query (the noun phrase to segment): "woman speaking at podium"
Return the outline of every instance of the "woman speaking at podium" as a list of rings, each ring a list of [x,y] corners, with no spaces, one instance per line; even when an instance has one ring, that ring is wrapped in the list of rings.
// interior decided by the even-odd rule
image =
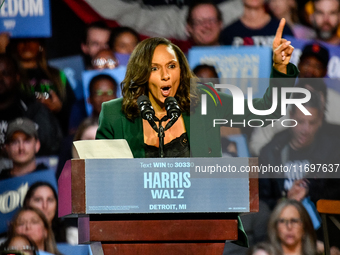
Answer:
[[[128,64],[122,90],[123,98],[118,99],[103,103],[99,121],[99,126],[96,137],[98,139],[126,139],[135,158],[152,157],[158,157],[159,139],[158,134],[148,121],[142,118],[137,101],[140,96],[144,95],[148,97],[154,110],[154,118],[159,119],[167,115],[165,100],[169,97],[175,98],[182,114],[172,126],[164,132],[164,157],[221,157],[220,131],[218,127],[213,127],[213,119],[232,119],[238,121],[253,119],[277,119],[281,117],[278,110],[271,115],[261,116],[252,114],[245,106],[245,114],[236,116],[232,114],[232,96],[223,93],[219,94],[222,104],[216,107],[207,100],[209,110],[206,116],[201,116],[200,94],[201,90],[193,88],[193,82],[190,88],[190,79],[196,78],[191,71],[185,55],[178,47],[166,39],[162,38],[149,38],[138,44],[131,56]],[[297,68],[289,62],[293,49],[289,42],[282,38],[282,32],[286,21],[282,19],[276,33],[273,43],[273,64],[271,76],[277,78],[296,77],[298,73]],[[271,84],[262,99],[255,99],[253,103],[255,109],[268,109],[272,105],[271,98]],[[294,86],[294,80],[287,79],[282,86]]]
[[[171,123],[170,128],[165,127],[164,138],[164,157],[222,157],[219,127],[213,127],[213,119],[232,119],[236,121],[252,119],[277,119],[281,117],[278,111],[266,116],[258,116],[251,113],[246,106],[244,115],[233,116],[233,101],[231,96],[223,93],[219,93],[222,104],[215,107],[211,100],[207,100],[208,114],[201,116],[201,90],[192,83],[189,79],[197,79],[191,71],[185,55],[178,47],[166,39],[162,38],[149,38],[139,43],[131,55],[127,68],[122,90],[123,98],[117,99],[103,103],[99,119],[99,127],[97,131],[96,139],[126,139],[135,158],[154,157],[159,157],[159,150],[160,144],[159,133],[155,131],[161,129],[158,120],[167,116],[166,98],[175,98],[181,114],[175,122]],[[278,27],[273,44],[273,64],[271,77],[282,78],[288,77],[295,78],[298,74],[297,68],[289,62],[293,49],[289,42],[282,38],[282,33],[285,23],[284,18]],[[271,97],[273,81],[262,99],[254,99],[253,104],[256,109],[268,109],[272,105]],[[247,240],[241,224],[240,227],[239,238],[236,244],[247,245]],[[147,120],[141,116],[145,109],[141,110],[140,105],[147,106],[153,109]],[[294,86],[294,79],[280,79],[282,84],[275,84],[275,86]],[[167,125],[172,119],[163,122]],[[144,95],[144,100],[139,98]]]

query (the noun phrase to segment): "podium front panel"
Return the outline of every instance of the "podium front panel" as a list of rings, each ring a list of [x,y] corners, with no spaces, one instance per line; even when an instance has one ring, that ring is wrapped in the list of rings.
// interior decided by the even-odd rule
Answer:
[[[142,159],[85,159],[85,168],[86,214],[157,213],[173,213],[238,212],[249,212],[249,174],[239,170],[250,163],[248,158],[167,158],[162,159],[148,158]]]

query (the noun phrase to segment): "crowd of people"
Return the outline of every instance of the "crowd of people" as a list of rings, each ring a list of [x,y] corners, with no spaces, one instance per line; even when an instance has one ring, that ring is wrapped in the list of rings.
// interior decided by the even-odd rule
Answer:
[[[166,97],[176,97],[182,116],[166,131],[164,151],[166,157],[204,157],[221,156],[234,157],[238,155],[236,143],[227,139],[220,141],[220,130],[211,132],[198,124],[197,113],[190,111],[200,108],[200,97],[190,84],[190,79],[200,79],[219,78],[214,66],[203,64],[191,69],[186,59],[187,48],[180,49],[168,39],[157,37],[145,39],[130,27],[110,27],[101,21],[88,24],[80,45],[86,70],[114,69],[125,65],[127,69],[122,85],[109,75],[98,72],[89,82],[89,96],[81,107],[91,104],[92,113],[87,116],[84,109],[75,108],[77,98],[64,72],[49,65],[43,40],[34,38],[11,38],[6,34],[0,34],[0,186],[7,180],[47,170],[48,166],[37,161],[39,157],[58,156],[58,164],[55,174],[57,180],[66,161],[77,156],[71,142],[79,140],[108,139],[126,138],[134,157],[158,157],[159,140],[154,128],[141,118],[137,102],[138,96],[147,95],[158,119],[162,119],[166,114],[164,103]],[[326,45],[339,46],[340,0],[313,0],[302,6],[295,0],[243,0],[243,9],[238,18],[224,27],[224,13],[213,1],[203,0],[189,4],[186,18],[187,46],[271,46],[273,50],[272,78],[282,78],[289,85],[308,90],[311,96],[303,105],[312,115],[305,115],[298,106],[288,107],[286,116],[278,116],[275,111],[271,116],[256,116],[257,119],[282,118],[271,126],[246,129],[236,127],[227,132],[247,133],[247,148],[252,156],[258,157],[260,165],[285,166],[300,168],[313,164],[339,164],[340,154],[340,116],[338,112],[340,95],[326,80],[330,55]],[[323,253],[323,236],[317,211],[309,209],[320,199],[340,199],[339,179],[330,178],[310,179],[307,173],[296,174],[286,173],[279,178],[259,179],[260,209],[258,213],[241,216],[251,249],[240,247],[227,242],[223,254],[266,254],[271,255],[302,254],[314,255]],[[34,255],[39,250],[58,255],[57,243],[77,244],[77,228],[74,222],[58,218],[58,192],[50,182],[41,179],[30,186],[9,225],[7,233],[3,233],[2,250],[22,250]],[[248,110],[243,116],[232,116],[230,96],[220,94],[222,105],[212,118],[240,120],[255,117]],[[300,39],[314,39],[302,49],[297,68],[289,62],[294,49],[284,36],[290,36]],[[330,226],[331,255],[340,255],[340,235],[335,226]],[[271,105],[271,88],[262,99],[254,100],[254,108],[262,110]],[[70,123],[72,113],[78,110],[82,122],[74,128]],[[291,118],[297,121],[296,125],[286,128],[277,123]],[[189,117],[199,127],[196,131],[189,128]],[[123,97],[116,100],[120,84]],[[301,94],[293,93],[292,99],[301,99]],[[202,137],[202,131],[211,133],[211,137]]]

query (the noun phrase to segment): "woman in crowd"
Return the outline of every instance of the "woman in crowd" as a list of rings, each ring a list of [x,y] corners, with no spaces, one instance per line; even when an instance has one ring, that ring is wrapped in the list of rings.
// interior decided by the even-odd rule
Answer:
[[[37,208],[43,212],[47,220],[53,231],[56,242],[60,243],[67,242],[74,244],[78,242],[70,239],[67,234],[70,234],[64,222],[58,218],[58,199],[57,194],[55,190],[52,185],[46,182],[35,182],[29,189],[26,194],[24,201],[24,206],[29,207]]]
[[[69,117],[73,103],[75,102],[75,96],[73,91],[67,80],[65,74],[61,71],[48,65],[46,57],[46,54],[43,43],[41,39],[13,39],[10,44],[9,50],[20,64],[23,73],[22,77],[27,90],[31,93],[51,111],[56,115],[65,136],[68,132]]]
[[[8,231],[10,236],[17,234],[22,234],[27,236],[35,242],[39,250],[48,252],[57,255],[61,254],[58,250],[56,246],[54,235],[50,226],[44,214],[38,209],[31,207],[22,207],[16,214],[12,220]]]
[[[9,236],[7,240],[1,245],[0,250],[1,251],[18,251],[23,252],[24,255],[36,255],[38,250],[38,249],[35,243],[28,237],[24,235],[18,234],[14,234],[13,236]]]
[[[317,255],[316,240],[316,235],[310,218],[307,212],[301,203],[295,200],[287,199],[280,202],[274,209],[269,220],[268,227],[268,235],[271,243],[274,247],[277,255],[286,255],[290,254],[303,255]]]

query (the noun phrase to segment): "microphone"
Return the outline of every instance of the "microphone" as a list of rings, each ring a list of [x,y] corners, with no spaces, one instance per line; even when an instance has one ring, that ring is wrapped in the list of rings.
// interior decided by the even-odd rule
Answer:
[[[158,132],[158,128],[154,120],[155,116],[155,112],[148,97],[146,95],[142,95],[138,97],[137,102],[139,108],[141,113],[142,118],[148,121],[152,128],[157,132]]]
[[[170,120],[165,127],[165,130],[169,129],[178,119],[180,117],[181,113],[180,107],[179,107],[175,98],[173,97],[167,97],[165,100],[165,106],[167,113],[167,115]]]

